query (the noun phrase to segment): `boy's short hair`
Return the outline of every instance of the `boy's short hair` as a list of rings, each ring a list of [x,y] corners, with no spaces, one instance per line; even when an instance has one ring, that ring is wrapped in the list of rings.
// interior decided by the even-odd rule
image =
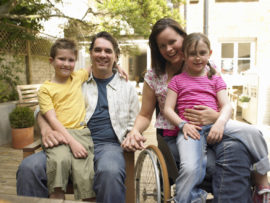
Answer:
[[[77,47],[77,46],[76,42],[73,40],[65,38],[60,38],[59,40],[58,38],[52,46],[50,50],[50,57],[55,58],[58,49],[65,49],[72,50],[74,53],[77,59],[78,52]]]

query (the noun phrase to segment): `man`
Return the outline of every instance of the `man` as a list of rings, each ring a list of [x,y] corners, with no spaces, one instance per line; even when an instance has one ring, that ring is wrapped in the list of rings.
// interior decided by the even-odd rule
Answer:
[[[90,48],[90,53],[92,64],[92,73],[87,81],[83,86],[83,93],[86,101],[86,116],[85,121],[90,130],[94,145],[94,167],[95,171],[94,186],[97,202],[114,202],[125,203],[125,162],[122,149],[121,144],[125,136],[133,126],[134,121],[139,109],[139,104],[136,90],[116,73],[112,72],[120,53],[118,45],[115,39],[108,32],[101,32],[94,36]],[[23,160],[17,172],[17,195],[48,197],[46,171],[46,157],[44,152],[39,152]],[[52,130],[42,115],[38,115],[38,122],[41,129],[42,139],[45,147],[50,147],[67,142],[62,135]]]

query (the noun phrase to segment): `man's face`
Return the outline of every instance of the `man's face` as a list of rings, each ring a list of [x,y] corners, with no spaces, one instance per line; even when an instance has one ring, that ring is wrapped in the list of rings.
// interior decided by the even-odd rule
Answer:
[[[113,65],[116,60],[116,55],[111,42],[103,38],[97,38],[95,41],[92,51],[90,52],[92,63],[93,72],[97,74],[105,74],[112,73],[112,71]]]

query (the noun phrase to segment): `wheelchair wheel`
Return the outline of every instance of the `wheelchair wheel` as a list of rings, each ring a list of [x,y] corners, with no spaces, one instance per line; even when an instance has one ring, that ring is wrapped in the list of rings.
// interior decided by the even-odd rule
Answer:
[[[136,203],[144,203],[142,202],[149,203],[151,202],[156,203],[165,203],[170,197],[170,188],[168,176],[167,167],[164,159],[162,154],[158,148],[158,147],[151,145],[139,154],[136,164],[135,169],[135,178],[136,184],[135,182],[136,194]]]

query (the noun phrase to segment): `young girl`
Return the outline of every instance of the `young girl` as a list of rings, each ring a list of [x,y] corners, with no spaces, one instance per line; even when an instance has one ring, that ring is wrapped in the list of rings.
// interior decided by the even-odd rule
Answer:
[[[211,67],[208,61],[212,53],[209,40],[206,36],[200,33],[192,33],[184,39],[182,47],[185,63],[182,73],[173,77],[168,86],[168,92],[165,104],[164,113],[166,118],[173,124],[179,127],[179,131],[177,139],[177,144],[181,163],[180,168],[179,175],[176,181],[176,187],[182,187],[181,192],[177,192],[175,200],[182,203],[197,202],[204,202],[206,198],[207,193],[198,187],[205,175],[206,161],[206,144],[217,138],[221,140],[223,136],[233,136],[225,134],[226,122],[230,119],[232,109],[226,91],[226,85],[220,76],[216,75],[215,69]],[[258,145],[254,145],[255,141],[253,136],[245,137],[240,136],[233,137],[241,141],[248,148],[255,163],[253,168],[258,172],[255,176],[259,191],[255,192],[254,199],[257,202],[263,202],[263,197],[268,203],[270,200],[269,193],[270,191],[267,179],[267,171],[269,171],[269,160],[264,156],[265,152],[262,152]],[[219,117],[214,124],[200,127],[190,124],[183,116],[185,108],[192,108],[197,105],[204,105],[221,112]],[[177,107],[178,114],[173,110]]]

